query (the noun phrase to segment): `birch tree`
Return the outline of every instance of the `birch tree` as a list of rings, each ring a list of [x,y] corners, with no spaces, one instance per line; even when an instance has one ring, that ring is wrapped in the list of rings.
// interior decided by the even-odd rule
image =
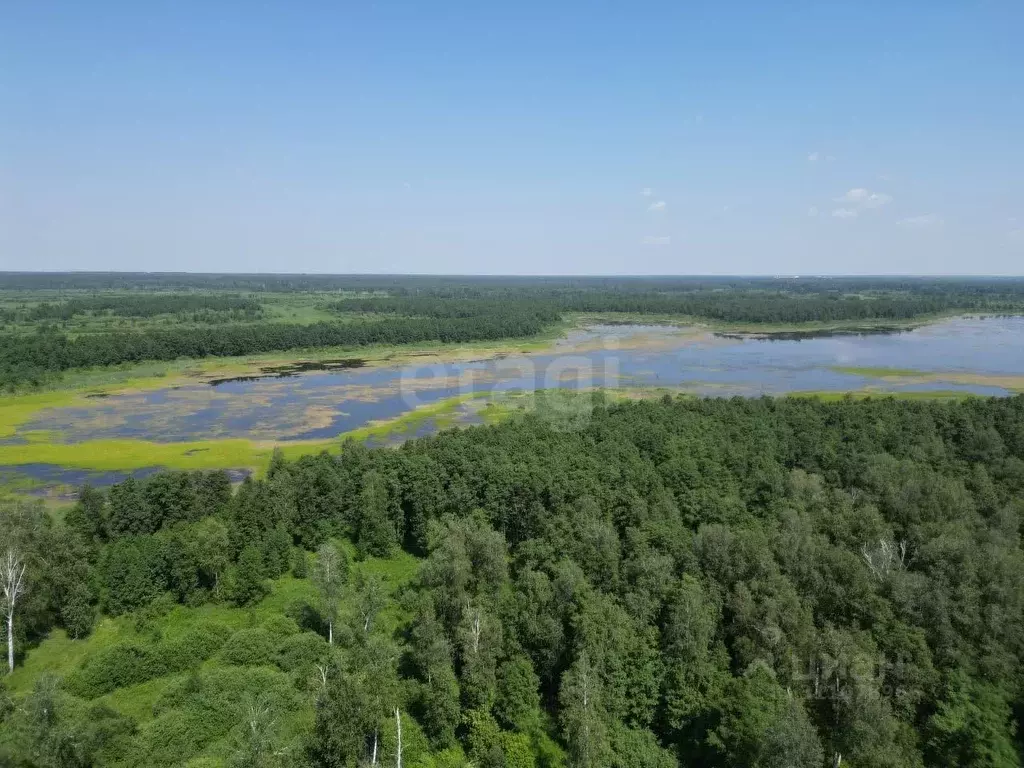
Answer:
[[[559,696],[561,708],[562,729],[569,747],[570,763],[574,768],[603,768],[609,764],[609,743],[603,708],[600,698],[600,685],[597,672],[591,664],[588,655],[584,652],[564,676]]]
[[[328,623],[328,642],[333,646],[333,630],[338,614],[338,606],[342,589],[348,577],[348,563],[343,553],[339,551],[335,545],[328,541],[321,545],[318,551],[316,567],[314,573],[314,580],[319,591],[325,616]]]
[[[14,624],[15,610],[19,599],[24,593],[27,587],[24,579],[26,566],[21,554],[13,545],[9,545],[0,564],[0,597],[5,619],[9,674],[14,668]]]
[[[362,572],[358,572],[355,586],[356,590],[356,609],[360,626],[364,635],[369,635],[374,621],[386,604],[387,597],[381,579],[375,574],[366,575]]]
[[[396,752],[396,768],[402,768],[402,732],[400,711],[399,707],[395,707],[394,712],[396,724],[396,737],[397,741]]]

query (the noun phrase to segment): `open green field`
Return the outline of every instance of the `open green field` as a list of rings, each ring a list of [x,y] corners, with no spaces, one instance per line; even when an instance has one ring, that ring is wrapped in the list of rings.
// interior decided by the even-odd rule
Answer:
[[[40,679],[60,679],[59,710],[67,714],[92,709],[112,721],[111,712],[133,724],[134,734],[123,743],[128,757],[110,766],[184,766],[209,768],[228,765],[243,736],[248,703],[262,699],[274,701],[274,739],[283,754],[300,752],[302,738],[312,727],[318,679],[316,664],[328,659],[328,643],[316,613],[317,591],[310,578],[287,575],[267,581],[268,595],[251,607],[239,608],[222,601],[191,607],[160,600],[136,614],[101,618],[87,637],[74,640],[59,628],[25,654],[15,671],[5,678],[6,690],[16,707],[22,705]],[[396,597],[416,573],[420,561],[400,551],[388,559],[369,557],[352,563],[351,581],[341,596],[346,607],[337,633],[358,632],[361,619],[355,613],[354,584],[361,578],[376,578],[382,587],[383,608],[374,620],[378,631],[388,637],[409,618]],[[146,647],[159,651],[185,644],[200,634],[217,639],[206,644],[204,653],[183,662],[182,669],[150,677],[141,669],[126,684],[98,690],[87,671],[96,669],[121,648]],[[16,728],[0,728],[0,751],[20,737]],[[349,542],[336,542],[351,558],[355,551]]]

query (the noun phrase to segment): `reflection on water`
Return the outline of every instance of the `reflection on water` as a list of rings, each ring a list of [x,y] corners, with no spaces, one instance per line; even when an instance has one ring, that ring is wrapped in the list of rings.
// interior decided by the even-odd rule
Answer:
[[[571,333],[548,353],[471,362],[390,368],[355,368],[352,361],[338,361],[332,370],[282,378],[263,378],[221,382],[215,387],[203,384],[90,400],[87,406],[47,410],[21,430],[51,430],[67,442],[117,437],[178,441],[238,437],[285,440],[325,438],[459,394],[559,388],[646,386],[677,388],[698,394],[751,396],[813,390],[844,391],[871,387],[880,391],[963,391],[987,395],[1009,394],[1003,387],[952,381],[886,381],[869,372],[840,371],[835,368],[895,368],[937,372],[1024,376],[1024,318],[955,319],[904,333],[776,340],[720,337],[700,329],[634,325],[598,326]],[[429,421],[418,425],[416,433],[430,430]],[[473,412],[467,408],[465,420],[472,420]]]
[[[0,485],[25,485],[26,492],[30,495],[42,495],[66,499],[77,498],[80,488],[88,484],[98,488],[104,488],[123,481],[131,476],[137,479],[144,479],[162,470],[162,467],[149,467],[126,471],[96,471],[43,463],[30,463],[9,467],[0,467]],[[232,482],[239,482],[252,473],[247,469],[229,469],[225,470]]]

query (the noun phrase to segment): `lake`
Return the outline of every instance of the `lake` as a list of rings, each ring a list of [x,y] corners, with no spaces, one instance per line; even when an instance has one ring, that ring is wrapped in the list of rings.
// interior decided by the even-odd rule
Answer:
[[[215,385],[200,383],[91,399],[84,405],[42,411],[18,431],[46,430],[62,442],[79,442],[105,438],[129,438],[173,442],[239,437],[255,440],[284,441],[330,438],[376,421],[397,417],[417,407],[461,395],[473,395],[453,414],[455,423],[475,423],[480,406],[492,395],[549,388],[585,389],[594,387],[667,388],[701,395],[752,396],[814,391],[967,392],[982,395],[1007,395],[1024,383],[1024,317],[1002,318],[956,318],[905,332],[862,335],[837,335],[797,340],[724,337],[700,328],[631,325],[594,326],[572,332],[543,353],[437,365],[359,368],[350,363],[333,370],[229,381]],[[434,424],[428,418],[403,437],[430,432]],[[17,433],[5,442],[24,440]]]

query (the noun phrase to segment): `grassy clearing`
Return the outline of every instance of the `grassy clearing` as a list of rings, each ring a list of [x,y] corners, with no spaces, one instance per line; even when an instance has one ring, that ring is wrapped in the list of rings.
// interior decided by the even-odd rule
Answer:
[[[270,686],[279,706],[276,733],[279,744],[293,746],[312,726],[314,695],[303,683],[307,670],[269,665],[243,666],[227,661],[221,651],[192,669],[117,688],[93,700],[135,720],[139,730],[132,742],[131,765],[149,764],[150,755],[160,755],[159,765],[167,764],[166,734],[169,721],[168,696],[192,679],[216,687],[228,711],[217,712],[219,719],[228,723],[226,728],[198,729],[206,734],[198,744],[189,743],[189,751],[176,757],[190,765],[222,766],[234,750],[234,720],[241,721],[245,696],[255,686]],[[43,673],[66,679],[118,644],[135,643],[146,646],[177,640],[212,624],[222,625],[230,633],[265,626],[284,642],[280,627],[290,607],[303,604],[316,605],[317,593],[311,581],[287,575],[269,582],[270,593],[251,608],[238,608],[224,602],[193,607],[175,605],[162,615],[103,617],[87,637],[73,640],[61,630],[54,631],[34,648],[29,649],[5,683],[17,707]],[[386,559],[370,558],[352,563],[353,577],[342,599],[342,617],[351,616],[355,627],[354,589],[351,585],[358,572],[379,577],[388,600],[376,623],[377,631],[389,637],[408,619],[395,595],[413,580],[420,561],[404,551]],[[189,702],[172,706],[174,721],[188,722],[190,717],[202,716],[201,704]],[[353,553],[351,543],[340,541],[340,546]],[[14,734],[0,734],[0,743]]]
[[[44,672],[64,676],[82,665],[90,656],[115,643],[130,640],[149,642],[155,636],[167,639],[176,639],[205,622],[221,623],[234,630],[260,624],[268,619],[284,615],[287,608],[297,601],[316,602],[316,591],[311,581],[286,575],[268,582],[272,590],[262,601],[250,608],[238,608],[226,603],[212,603],[196,607],[176,605],[165,615],[141,628],[134,614],[116,617],[103,616],[86,638],[70,639],[62,629],[55,630],[36,647],[28,651],[13,673],[5,678],[9,691],[15,695],[27,693],[35,680]],[[356,563],[354,547],[348,542],[339,540],[338,545],[345,549],[352,560],[352,577],[360,571],[380,578],[389,596],[411,581],[417,572],[420,560],[404,551],[386,559],[370,557]],[[400,601],[390,600],[378,624],[387,635],[408,618],[399,612]]]

